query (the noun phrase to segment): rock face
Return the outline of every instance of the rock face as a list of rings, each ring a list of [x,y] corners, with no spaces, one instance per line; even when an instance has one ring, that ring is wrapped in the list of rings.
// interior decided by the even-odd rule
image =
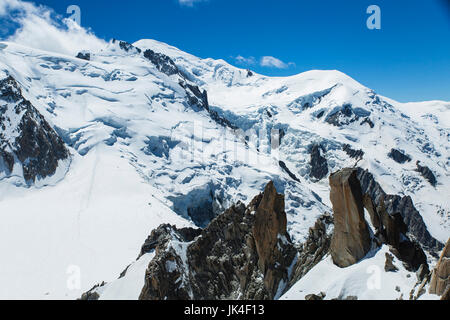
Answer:
[[[434,187],[436,187],[437,183],[437,180],[435,176],[431,170],[427,167],[425,166],[421,166],[419,161],[418,160],[416,164],[417,166],[417,171],[420,172],[423,177]]]
[[[158,69],[160,71],[165,74],[169,76],[180,73],[178,68],[175,64],[172,59],[165,55],[161,53],[154,52],[153,50],[149,49],[144,52],[144,57],[146,58],[154,64]]]
[[[347,267],[361,260],[369,251],[371,247],[371,240],[368,226],[365,220],[364,215],[363,196],[361,192],[361,187],[357,175],[357,170],[347,168],[330,175],[330,182],[331,192],[330,197],[333,207],[335,230],[331,242],[331,255],[335,264],[340,267]]]
[[[91,60],[91,56],[90,52],[84,51],[80,52],[79,52],[76,57],[77,58],[84,60],[89,61]]]
[[[286,288],[290,278],[289,269],[297,253],[286,231],[287,222],[284,207],[284,196],[277,193],[272,181],[266,187],[264,192],[253,199],[247,207],[242,202],[232,207],[217,217],[204,229],[179,229],[169,226],[162,226],[153,232],[142,249],[141,254],[154,250],[156,255],[149,265],[145,279],[145,284],[139,299],[148,300],[179,299],[272,299],[282,294]]]
[[[381,187],[375,180],[373,176],[369,171],[358,168],[358,179],[360,180],[363,194],[367,194],[373,201],[375,208],[379,206],[385,207],[388,214],[393,215],[397,213],[401,215],[410,235],[432,254],[437,256],[435,252],[439,252],[445,246],[434,238],[431,235],[427,229],[422,217],[414,205],[410,196],[387,195]]]
[[[426,228],[420,215],[417,211],[413,211],[412,201],[410,197],[403,197],[386,195],[370,173],[361,169],[357,169],[359,179],[362,183],[362,189],[364,193],[363,200],[364,206],[369,213],[372,224],[375,227],[373,240],[379,245],[384,244],[389,245],[393,254],[402,261],[404,265],[408,270],[415,271],[422,269],[420,273],[420,278],[426,276],[429,270],[426,256],[420,244],[414,240],[414,233],[417,233],[417,227],[421,226],[426,232]]]
[[[360,125],[368,124],[372,128],[374,127],[374,123],[372,121],[369,117],[371,113],[365,109],[359,108],[355,108],[350,104],[346,104],[336,108],[331,112],[327,116],[325,120],[328,123],[334,126],[340,127],[343,126],[348,125],[357,121],[361,121]]]
[[[386,253],[385,271],[388,272],[397,272],[398,270],[398,269],[393,263],[394,256],[388,253]]]
[[[141,250],[140,256],[155,251],[156,255],[147,268],[145,285],[139,298],[152,300],[160,298],[160,299],[177,300],[188,300],[190,296],[189,292],[185,289],[185,285],[188,281],[183,272],[187,267],[185,257],[179,252],[185,252],[187,245],[197,236],[201,233],[200,229],[185,228],[181,229],[168,225],[162,225],[154,230],[144,244]]]
[[[320,301],[324,300],[324,299],[326,296],[326,294],[322,292],[319,295],[313,294],[306,295],[305,298],[306,301]]]
[[[333,207],[335,228],[331,244],[331,254],[334,262],[337,266],[346,267],[356,263],[366,255],[372,246],[372,241],[379,246],[383,244],[389,245],[392,253],[401,260],[408,270],[415,271],[421,269],[420,278],[426,276],[429,270],[426,256],[420,245],[408,237],[408,227],[400,213],[396,211],[392,214],[388,213],[385,198],[389,197],[382,194],[378,200],[378,206],[368,192],[363,197],[361,186],[357,174],[359,169],[351,169],[347,168],[330,175],[331,197]],[[374,229],[372,239],[364,216],[364,208],[368,211]],[[390,263],[387,261],[388,268]]]
[[[289,177],[295,181],[300,182],[300,181],[297,177],[287,166],[285,162],[281,161],[279,161],[279,165],[285,173],[286,172],[289,176]]]
[[[449,298],[450,278],[449,280],[450,274],[450,239],[449,239],[443,251],[434,271],[433,272],[430,284],[430,293],[438,295],[448,300]]]
[[[395,161],[400,164],[403,164],[412,160],[411,157],[396,149],[391,149],[390,153],[387,155]]]
[[[350,157],[354,159],[362,159],[364,155],[365,154],[363,150],[357,150],[352,148],[349,144],[345,144],[344,146],[343,144],[343,151]]]
[[[139,54],[143,51],[139,48],[135,47],[131,44],[125,41],[124,41],[113,39],[112,42],[113,44],[118,43],[119,47],[126,52],[132,52],[139,53]]]
[[[328,164],[326,158],[321,155],[321,149],[320,145],[314,144],[312,147],[311,151],[311,155],[310,164],[311,168],[310,177],[311,177],[317,180],[320,180],[327,176],[328,172],[329,172],[328,168]]]
[[[22,96],[22,91],[14,78],[10,76],[0,81],[0,174],[1,172],[3,163],[6,170],[6,175],[10,175],[16,163],[22,167],[24,180],[28,183],[34,183],[37,178],[44,178],[53,175],[57,168],[59,160],[63,160],[69,158],[69,153],[63,141],[44,118],[32,104]]]

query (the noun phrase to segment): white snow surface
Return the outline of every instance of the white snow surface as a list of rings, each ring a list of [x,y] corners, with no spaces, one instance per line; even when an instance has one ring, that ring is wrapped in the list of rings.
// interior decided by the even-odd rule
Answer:
[[[369,253],[367,257],[358,263],[346,268],[340,268],[333,263],[331,256],[327,256],[280,298],[280,300],[304,300],[306,295],[313,294],[319,295],[322,292],[326,293],[325,300],[338,299],[344,299],[350,297],[356,297],[360,300],[395,300],[399,299],[408,300],[412,289],[416,287],[417,279],[415,272],[409,272],[403,267],[402,262],[395,258],[393,263],[399,270],[395,272],[385,272],[384,267],[386,259],[385,254],[390,252],[388,246],[384,246],[375,253]],[[425,295],[422,299],[436,300],[440,298],[435,295]]]
[[[328,178],[315,183],[309,176],[310,168],[308,147],[313,143],[322,143],[331,172],[356,163],[341,150],[344,143],[365,151],[365,157],[358,165],[371,171],[387,193],[411,195],[432,236],[443,242],[449,237],[450,215],[449,143],[450,135],[450,102],[438,101],[404,104],[382,97],[339,71],[311,71],[290,77],[276,78],[255,74],[247,78],[247,71],[232,66],[223,60],[202,59],[155,40],[140,40],[133,45],[169,55],[187,79],[207,91],[211,109],[241,129],[255,131],[247,143],[228,129],[214,122],[205,110],[194,110],[186,104],[186,93],[179,83],[179,75],[169,76],[162,73],[136,50],[124,51],[112,42],[100,52],[91,52],[91,61],[26,47],[13,43],[0,43],[0,78],[11,75],[18,81],[24,94],[66,141],[73,156],[69,170],[59,170],[55,176],[30,187],[23,185],[16,176],[6,176],[0,162],[0,253],[3,261],[0,265],[0,298],[59,299],[75,299],[100,281],[113,281],[136,256],[150,231],[163,223],[185,226],[194,226],[186,209],[210,200],[219,211],[239,200],[247,203],[262,190],[269,180],[273,180],[279,192],[285,193],[289,232],[295,242],[302,242],[319,215],[330,210]],[[106,287],[102,298],[134,299],[150,255],[130,266],[131,274]],[[325,122],[326,115],[349,103],[355,111],[372,117],[374,128],[356,121],[337,128]],[[277,154],[270,151],[270,142],[253,140],[257,133],[265,138],[272,128],[286,131]],[[435,189],[414,170],[416,160],[431,168],[437,177],[438,184]],[[386,156],[391,148],[401,149],[413,158],[412,162],[401,165]],[[80,288],[68,286],[71,275],[66,272],[72,266],[80,267]],[[299,288],[321,268],[330,269],[329,260],[325,260],[293,289]],[[280,169],[278,160],[284,161],[301,182],[296,182]],[[351,291],[370,298],[379,297],[351,285]],[[338,294],[339,284],[329,289]],[[347,276],[347,271],[333,270],[337,273]],[[301,297],[287,293],[284,297]],[[410,282],[399,283],[406,288]]]

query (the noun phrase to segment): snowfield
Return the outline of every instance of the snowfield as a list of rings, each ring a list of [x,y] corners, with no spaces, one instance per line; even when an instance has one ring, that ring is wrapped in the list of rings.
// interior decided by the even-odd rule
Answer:
[[[357,163],[342,148],[347,144],[356,150],[363,149],[364,157],[357,165],[369,170],[387,193],[411,196],[432,236],[445,244],[450,234],[450,102],[438,101],[402,104],[380,96],[339,71],[311,71],[285,78],[271,78],[234,67],[222,60],[202,59],[155,40],[140,40],[129,50],[122,49],[118,42],[111,42],[100,52],[91,52],[91,61],[26,47],[12,43],[0,43],[0,80],[11,74],[20,85],[24,95],[39,111],[68,145],[71,155],[70,160],[60,164],[56,174],[28,186],[19,170],[9,175],[0,161],[0,299],[75,299],[101,281],[109,282],[102,290],[102,299],[137,299],[144,282],[145,269],[152,257],[149,253],[136,261],[140,248],[151,231],[164,222],[180,227],[207,224],[206,213],[219,213],[237,201],[249,202],[272,179],[278,191],[285,194],[288,230],[294,242],[302,243],[319,215],[331,211],[327,176],[319,181],[311,177],[310,152],[314,144],[320,145],[322,154],[327,160],[329,173]],[[333,265],[329,257],[321,262],[284,295],[281,299],[303,299],[305,295],[326,290],[328,299],[346,296],[356,296],[363,299],[408,299],[416,277],[402,268],[396,273],[382,273],[380,289],[368,290],[369,266],[384,267],[385,247],[374,255],[349,268],[341,269]],[[170,56],[183,75],[163,73],[142,54],[147,49]],[[187,92],[180,79],[207,91],[210,110],[190,106]],[[416,161],[432,170],[438,180],[435,188],[416,171]],[[401,165],[387,155],[392,148],[399,149],[413,159]],[[273,147],[273,129],[282,133],[280,148]],[[224,126],[212,117],[213,113],[239,130]],[[125,277],[114,281],[133,260]],[[279,166],[282,160],[295,179]]]
[[[343,299],[350,297],[358,297],[359,300],[392,300],[401,299],[408,300],[411,292],[417,281],[415,273],[405,270],[401,262],[397,260],[393,262],[400,270],[396,272],[384,272],[385,256],[389,251],[388,246],[384,246],[375,253],[369,253],[367,258],[352,266],[342,269],[336,266],[329,255],[293,286],[290,290],[283,295],[279,300],[304,300],[306,295],[311,294],[319,294],[322,292],[326,293],[325,301],[338,298]]]

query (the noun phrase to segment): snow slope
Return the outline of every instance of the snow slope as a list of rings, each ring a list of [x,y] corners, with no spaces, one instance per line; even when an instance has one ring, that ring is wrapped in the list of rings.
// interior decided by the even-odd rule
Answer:
[[[367,258],[352,266],[342,269],[334,265],[331,256],[328,256],[317,265],[294,285],[291,289],[282,296],[279,300],[304,300],[306,295],[310,294],[314,294],[318,295],[322,292],[326,293],[325,300],[337,299],[345,299],[349,297],[358,297],[359,300],[388,300],[409,299],[411,290],[415,287],[417,280],[416,276],[414,272],[409,272],[403,267],[402,262],[395,259],[393,264],[400,270],[396,272],[384,272],[385,256],[389,251],[388,246],[384,246],[375,253],[369,253]],[[439,299],[436,295],[434,299]]]
[[[5,263],[0,264],[0,298],[76,298],[100,281],[113,281],[134,260],[150,231],[162,223],[171,223],[179,227],[195,225],[190,216],[194,209],[209,207],[217,213],[238,200],[249,202],[271,179],[279,191],[285,193],[290,234],[295,242],[302,242],[319,215],[330,210],[328,178],[317,181],[310,178],[310,146],[316,142],[322,146],[330,172],[356,163],[342,149],[344,143],[365,151],[364,159],[357,164],[370,170],[388,193],[411,195],[431,234],[444,243],[449,235],[450,192],[449,175],[449,102],[401,104],[379,96],[339,71],[312,71],[285,78],[270,78],[233,67],[223,60],[201,59],[154,40],[141,40],[133,45],[143,50],[148,49],[170,56],[184,76],[163,73],[136,49],[125,50],[112,41],[101,52],[92,52],[90,61],[25,47],[12,43],[0,43],[0,76],[11,75],[20,83],[24,94],[61,136],[70,148],[72,159],[68,172],[63,170],[39,184],[30,187],[0,173],[0,253]],[[105,288],[104,298],[137,298],[136,289],[143,280],[145,260],[134,263],[131,274]],[[208,92],[210,110],[245,132],[244,136],[216,122],[207,111],[190,105],[186,91],[180,84],[180,80],[190,81]],[[435,189],[414,170],[416,160],[431,168],[437,177],[438,184]],[[414,159],[411,163],[401,165],[386,156],[391,148],[401,148]],[[74,289],[67,285],[72,265],[80,268],[81,286]],[[271,149],[270,133],[273,128],[285,132],[279,149]],[[333,117],[338,126],[326,122],[346,106],[351,105],[351,117]],[[292,179],[278,165],[283,160],[299,182]],[[360,123],[369,117],[375,126]]]

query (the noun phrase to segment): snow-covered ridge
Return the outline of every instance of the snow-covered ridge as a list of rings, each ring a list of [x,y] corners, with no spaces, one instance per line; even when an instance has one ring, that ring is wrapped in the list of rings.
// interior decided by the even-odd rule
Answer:
[[[115,279],[127,263],[135,258],[136,251],[153,228],[167,222],[182,226],[201,224],[239,200],[246,202],[259,193],[269,180],[273,180],[278,190],[286,195],[286,211],[288,215],[288,230],[295,242],[302,242],[319,215],[331,210],[326,175],[318,182],[310,177],[312,166],[310,153],[313,145],[320,145],[329,173],[356,163],[342,148],[346,145],[365,153],[358,165],[371,171],[388,194],[410,195],[433,237],[444,243],[448,239],[450,205],[445,195],[450,193],[449,164],[449,102],[403,104],[384,98],[339,71],[312,71],[285,78],[271,78],[234,67],[222,60],[201,59],[154,40],[141,40],[125,51],[117,41],[109,43],[103,51],[90,53],[90,61],[25,47],[12,43],[3,43],[0,52],[0,75],[11,75],[20,85],[24,95],[64,140],[74,158],[70,169],[63,181],[50,188],[24,190],[8,181],[0,181],[0,211],[21,213],[7,216],[0,230],[1,242],[15,244],[11,246],[0,245],[0,250],[9,262],[0,274],[0,282],[7,284],[0,293],[0,297],[29,295],[33,298],[78,297],[98,281]],[[169,56],[181,73],[166,73],[143,54],[148,49]],[[84,272],[81,289],[71,290],[66,285],[66,268],[74,263]],[[430,168],[438,181],[435,188],[417,171],[416,161]],[[411,162],[400,164],[387,156],[391,149],[398,149],[411,157]],[[270,131],[277,128],[282,134],[277,158],[271,147]],[[207,92],[208,111],[198,96],[199,105],[191,104],[196,85],[200,93]],[[42,261],[31,273],[24,272],[16,277],[24,261]],[[246,131],[247,140],[216,119],[223,119],[232,126]],[[25,258],[18,255],[25,243],[37,240]],[[298,182],[280,167],[280,160],[296,177]],[[41,276],[49,269],[56,277]]]
[[[6,179],[13,180],[18,184],[28,184],[32,183],[43,184],[42,181],[51,176],[53,181],[57,180],[61,178],[57,173],[58,169],[65,166],[67,171],[67,166],[70,161],[69,153],[62,140],[43,117],[30,102],[23,97],[21,88],[13,77],[8,76],[0,80],[0,179]]]

